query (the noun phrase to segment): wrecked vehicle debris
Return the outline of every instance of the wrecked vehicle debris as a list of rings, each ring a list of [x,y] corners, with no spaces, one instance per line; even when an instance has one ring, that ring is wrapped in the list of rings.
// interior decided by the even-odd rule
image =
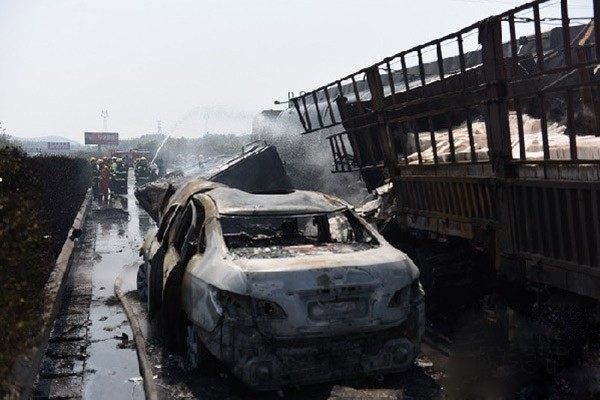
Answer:
[[[174,351],[185,354],[192,366],[204,365],[213,356],[222,362],[244,383],[258,390],[268,390],[291,384],[302,384],[399,371],[409,367],[419,352],[424,328],[424,303],[416,266],[406,255],[390,245],[342,200],[316,192],[290,190],[286,193],[254,194],[223,186],[207,188],[206,181],[197,179],[188,183],[172,196],[157,230],[146,238],[142,250],[147,287],[149,316],[158,319],[166,345]]]
[[[220,183],[242,190],[255,193],[291,190],[293,187],[285,170],[283,164],[275,146],[270,145],[263,141],[255,141],[243,147],[242,152],[234,156],[224,156],[202,162],[190,168],[175,171],[154,182],[148,183],[135,191],[135,195],[140,204],[157,223],[160,218],[160,211],[168,201],[170,196],[180,187],[192,178],[201,178]]]

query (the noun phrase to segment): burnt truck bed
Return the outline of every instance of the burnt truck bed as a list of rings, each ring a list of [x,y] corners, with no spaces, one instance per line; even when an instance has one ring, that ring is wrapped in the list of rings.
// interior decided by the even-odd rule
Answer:
[[[510,278],[525,279],[600,300],[600,82],[597,68],[600,64],[600,16],[590,0],[587,14],[594,14],[590,20],[576,23],[563,4],[554,7],[562,26],[546,32],[541,31],[539,9],[554,6],[546,0],[539,0],[519,7],[423,45],[394,55],[375,65],[292,100],[306,133],[342,124],[344,131],[329,136],[336,172],[359,170],[370,190],[387,182],[393,182],[397,215],[402,232],[438,239],[459,238],[486,250],[496,269]],[[517,37],[517,23],[530,24],[530,36]],[[468,38],[477,38],[470,53]],[[526,20],[519,19],[525,14],[533,17]]]

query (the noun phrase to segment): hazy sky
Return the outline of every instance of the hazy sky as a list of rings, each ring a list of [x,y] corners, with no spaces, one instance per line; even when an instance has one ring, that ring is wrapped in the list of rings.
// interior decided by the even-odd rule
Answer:
[[[457,30],[465,26],[523,3],[515,0],[180,0],[0,0],[0,122],[9,134],[24,137],[59,135],[83,142],[83,131],[103,130],[101,111],[108,110],[108,130],[120,132],[122,138],[157,132],[157,120],[162,120],[163,133],[192,137],[205,133],[207,124],[210,132],[250,133],[252,118],[263,109],[273,108],[273,101],[286,99],[288,91],[310,90],[403,50]]]

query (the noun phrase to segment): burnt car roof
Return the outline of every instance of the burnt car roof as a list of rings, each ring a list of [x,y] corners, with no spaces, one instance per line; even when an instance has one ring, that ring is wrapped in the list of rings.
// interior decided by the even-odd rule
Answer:
[[[265,215],[288,215],[297,214],[328,213],[346,209],[350,206],[340,199],[317,192],[310,191],[296,190],[285,193],[267,194],[254,194],[231,188],[223,187],[212,189],[207,195],[215,202],[219,214],[224,215],[252,215],[256,214]]]

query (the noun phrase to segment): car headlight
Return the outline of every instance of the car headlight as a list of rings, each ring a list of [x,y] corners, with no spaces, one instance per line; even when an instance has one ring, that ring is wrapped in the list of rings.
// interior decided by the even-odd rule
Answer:
[[[415,279],[412,284],[411,287],[411,301],[417,301],[424,297],[424,290],[419,280]]]
[[[389,303],[389,307],[400,307],[407,304],[410,299],[411,302],[418,301],[424,294],[423,289],[418,279],[415,279],[412,284],[396,291],[392,297]]]
[[[388,307],[400,307],[406,304],[411,290],[411,286],[408,286],[396,291],[390,300]]]
[[[265,300],[259,299],[254,299],[254,307],[257,318],[278,319],[286,319],[287,316],[284,310],[277,303]]]

